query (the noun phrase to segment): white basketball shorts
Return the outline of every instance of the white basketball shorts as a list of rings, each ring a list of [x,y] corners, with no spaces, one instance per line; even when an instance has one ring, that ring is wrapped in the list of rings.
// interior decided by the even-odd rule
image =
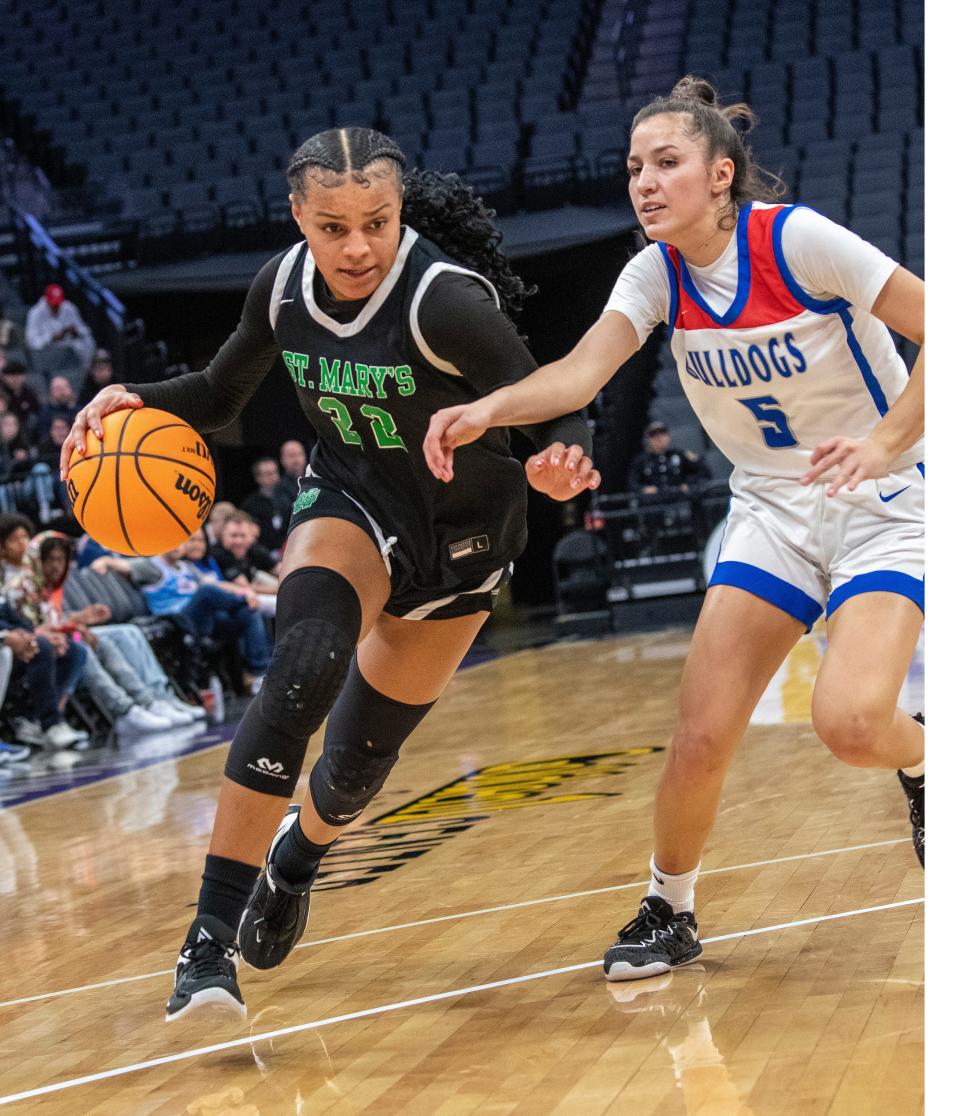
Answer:
[[[827,618],[851,596],[877,591],[898,593],[924,609],[924,465],[920,463],[876,481],[864,481],[852,493],[845,490],[828,498],[826,483],[804,487],[795,479],[763,477],[735,470],[730,480],[732,497],[717,564],[708,584],[737,586],[783,609],[810,628],[825,609]]]

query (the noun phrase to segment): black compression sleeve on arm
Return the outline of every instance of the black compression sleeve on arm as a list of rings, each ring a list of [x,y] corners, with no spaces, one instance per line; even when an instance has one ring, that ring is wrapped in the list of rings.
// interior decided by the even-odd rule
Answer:
[[[480,394],[485,395],[502,386],[519,381],[536,369],[537,364],[509,318],[499,310],[488,289],[470,276],[449,272],[440,274],[429,287],[421,303],[418,316],[420,330],[433,353],[453,365]],[[581,445],[588,456],[592,451],[592,437],[581,415],[570,414],[544,423],[517,428],[532,442],[538,451],[555,442]]]
[[[269,321],[269,307],[273,284],[283,253],[266,263],[250,285],[239,325],[203,371],[183,375],[165,382],[126,386],[142,398],[145,405],[167,410],[182,418],[203,433],[226,426],[237,417],[275,361],[279,353]]]

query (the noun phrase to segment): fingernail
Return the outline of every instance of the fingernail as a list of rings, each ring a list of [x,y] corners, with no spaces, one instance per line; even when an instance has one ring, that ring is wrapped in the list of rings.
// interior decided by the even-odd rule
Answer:
[[[552,467],[553,466],[557,466],[559,463],[559,458],[555,457],[554,456],[551,460]]]

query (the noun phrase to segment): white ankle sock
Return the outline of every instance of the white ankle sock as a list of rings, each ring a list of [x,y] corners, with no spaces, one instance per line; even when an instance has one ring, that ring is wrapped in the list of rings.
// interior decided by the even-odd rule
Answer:
[[[700,869],[700,864],[690,871],[680,874],[670,874],[658,868],[652,856],[650,863],[651,877],[648,894],[658,896],[666,900],[673,908],[675,912],[693,911],[695,883]]]

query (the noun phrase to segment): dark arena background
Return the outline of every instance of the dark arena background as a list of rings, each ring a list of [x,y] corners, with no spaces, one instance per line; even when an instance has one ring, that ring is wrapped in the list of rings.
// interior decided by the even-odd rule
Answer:
[[[579,977],[620,914],[582,896],[635,885],[679,677],[729,504],[729,464],[705,435],[685,398],[663,326],[587,408],[602,487],[562,505],[530,492],[530,541],[498,606],[410,759],[338,850],[339,860],[317,884],[335,917],[313,912],[307,949],[284,987],[253,980],[247,1029],[173,1038],[157,1024],[184,910],[194,895],[226,746],[257,684],[229,641],[196,638],[150,609],[135,582],[91,556],[58,474],[59,447],[77,409],[105,382],[134,386],[202,369],[237,325],[248,285],[265,261],[297,241],[284,170],[296,146],[330,126],[372,126],[393,136],[413,166],[458,174],[494,210],[513,269],[536,288],[518,324],[540,364],[565,355],[598,317],[623,266],[642,244],[627,192],[626,156],[633,113],[689,72],[709,78],[725,103],[747,100],[759,119],[748,139],[758,163],[784,180],[786,201],[810,205],[924,276],[923,0],[185,0],[5,0],[0,21],[0,551],[7,588],[15,574],[5,539],[25,515],[29,533],[62,532],[77,552],[62,597],[67,610],[108,604],[114,621],[138,625],[164,675],[147,698],[106,698],[81,684],[66,702],[62,743],[34,722],[11,654],[0,663],[0,883],[5,902],[40,929],[16,931],[0,993],[0,1107],[68,1113],[520,1113],[901,1114],[922,1112],[921,883],[890,782],[867,779],[860,819],[843,796],[859,774],[845,768],[826,792],[810,723],[810,690],[826,644],[822,626],[803,639],[765,697],[750,730],[772,768],[734,767],[739,799],[776,797],[781,779],[799,789],[793,815],[759,808],[755,841],[745,842],[733,817],[717,831],[704,895],[721,927],[713,970],[614,997]],[[259,492],[252,468],[291,440],[313,442],[284,365],[278,361],[238,420],[207,438],[217,467],[217,500],[248,508],[257,525],[237,562],[258,554],[266,596],[290,508]],[[845,955],[859,928],[876,952],[841,973],[829,1006],[801,984],[804,955],[819,974]],[[31,312],[49,313],[62,296],[83,321],[59,344],[40,344]],[[652,423],[669,429],[660,490],[637,480]],[[422,996],[449,1007],[431,1009],[422,1050],[402,1027],[406,1005]],[[500,997],[490,989],[531,973],[551,978],[557,1001],[523,983]],[[640,809],[644,822],[628,864],[617,851]],[[922,643],[908,677],[908,700],[922,701]],[[783,926],[786,958],[762,934]],[[320,952],[333,968],[309,985]],[[909,367],[917,347],[895,338]],[[607,835],[588,857],[596,821]],[[523,461],[531,448],[517,435],[512,450]],[[138,890],[126,908],[124,879]]]

